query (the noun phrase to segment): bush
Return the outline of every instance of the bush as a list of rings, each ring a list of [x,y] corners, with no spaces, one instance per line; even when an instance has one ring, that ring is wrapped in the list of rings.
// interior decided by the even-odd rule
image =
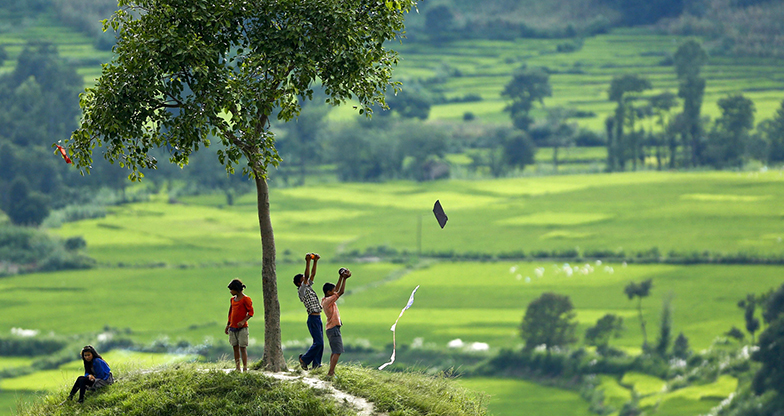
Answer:
[[[44,271],[81,269],[93,267],[95,262],[90,258],[74,252],[84,245],[84,240],[80,237],[71,238],[65,242],[51,237],[46,233],[38,230],[21,227],[7,226],[0,226],[0,264],[5,264],[5,270],[0,269],[0,274],[13,274],[21,272]]]
[[[7,336],[5,337],[0,337],[0,356],[27,356],[32,357],[34,356],[49,355],[62,350],[67,344],[64,340],[54,337],[43,337],[33,336],[29,337],[13,336]]]

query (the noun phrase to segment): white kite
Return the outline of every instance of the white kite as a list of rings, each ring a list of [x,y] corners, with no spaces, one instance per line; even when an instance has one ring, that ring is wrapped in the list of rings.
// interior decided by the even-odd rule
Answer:
[[[394,364],[396,353],[396,341],[395,337],[396,333],[396,326],[399,320],[403,315],[405,311],[411,307],[414,301],[414,297],[416,292],[420,286],[418,285],[413,291],[406,306],[402,310],[394,324],[392,325],[391,330],[393,333],[393,351],[391,357],[390,362],[389,362],[382,365],[377,369],[382,370],[389,365]]]

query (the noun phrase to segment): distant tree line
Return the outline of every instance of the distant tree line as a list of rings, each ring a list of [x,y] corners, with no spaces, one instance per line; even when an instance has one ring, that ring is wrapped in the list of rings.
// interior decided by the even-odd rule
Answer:
[[[608,98],[616,103],[615,115],[606,119],[607,152],[608,156],[607,167],[608,171],[636,170],[638,163],[644,162],[650,151],[655,158],[658,169],[709,166],[717,168],[728,168],[739,167],[749,160],[754,159],[771,164],[784,163],[784,100],[773,119],[761,121],[753,135],[755,106],[753,102],[742,94],[734,94],[720,99],[717,103],[721,111],[721,116],[712,122],[701,115],[706,80],[700,74],[702,67],[707,63],[708,54],[696,40],[689,40],[681,45],[674,55],[673,60],[679,84],[677,96],[667,91],[642,99],[641,94],[653,87],[650,81],[640,75],[624,75],[613,78],[608,93]],[[643,127],[645,119],[650,120],[647,132]],[[682,111],[673,113],[680,107],[678,99],[682,99]]]

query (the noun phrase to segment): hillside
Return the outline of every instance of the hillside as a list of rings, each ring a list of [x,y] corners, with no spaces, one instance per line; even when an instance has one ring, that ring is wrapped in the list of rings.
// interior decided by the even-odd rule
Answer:
[[[19,414],[24,416],[89,414],[95,416],[160,414],[170,416],[212,415],[241,416],[256,414],[284,416],[318,415],[368,415],[380,412],[392,415],[435,415],[452,416],[485,415],[481,397],[457,385],[449,379],[409,373],[388,373],[352,366],[340,365],[333,381],[322,381],[323,371],[316,370],[314,374],[306,375],[299,371],[284,373],[264,373],[256,371],[245,373],[226,372],[218,365],[181,364],[167,368],[141,371],[120,375],[113,385],[93,394],[88,393],[84,404],[80,405],[73,401],[61,404],[67,393],[63,390],[21,408]]]

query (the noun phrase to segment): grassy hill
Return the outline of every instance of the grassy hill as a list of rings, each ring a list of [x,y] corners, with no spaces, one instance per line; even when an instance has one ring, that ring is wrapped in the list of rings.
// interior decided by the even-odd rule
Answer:
[[[354,415],[358,412],[349,402],[336,400],[323,389],[310,387],[298,379],[282,380],[260,372],[237,373],[221,371],[221,366],[190,364],[120,375],[114,385],[105,388],[95,394],[89,394],[83,405],[72,402],[60,404],[68,392],[61,390],[21,409],[19,415],[73,415],[87,413],[91,415],[141,415],[162,414],[174,416],[181,415],[241,415],[258,414],[284,416],[315,415]],[[413,374],[386,373],[344,365],[339,368],[332,383],[336,388],[367,399],[374,403],[377,411],[393,415],[485,415],[481,397],[453,383],[449,379]]]

